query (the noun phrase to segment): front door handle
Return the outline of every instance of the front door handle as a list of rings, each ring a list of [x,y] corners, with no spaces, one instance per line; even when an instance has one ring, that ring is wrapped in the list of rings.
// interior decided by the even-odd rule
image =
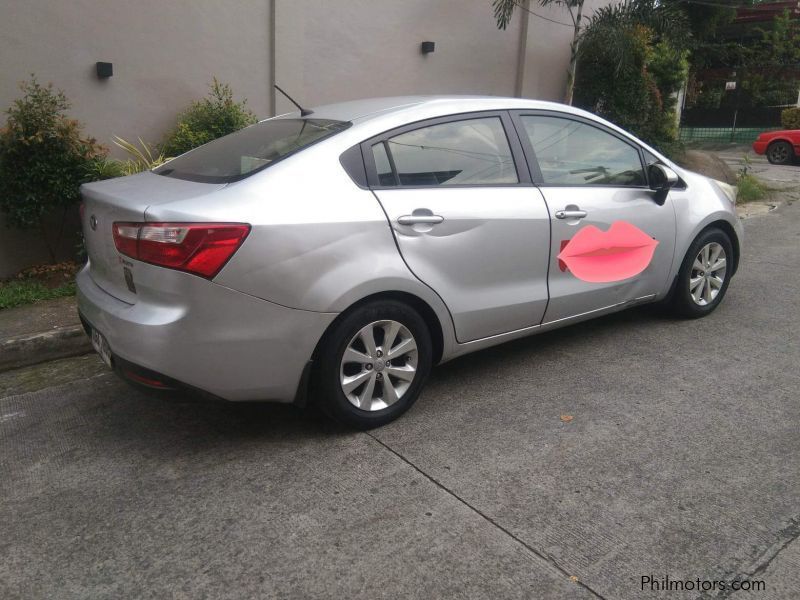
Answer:
[[[400,216],[396,221],[401,225],[429,224],[431,225],[438,224],[444,221],[444,217],[437,215],[408,215]]]
[[[587,211],[581,210],[559,210],[555,212],[555,217],[558,219],[581,219],[587,216]]]

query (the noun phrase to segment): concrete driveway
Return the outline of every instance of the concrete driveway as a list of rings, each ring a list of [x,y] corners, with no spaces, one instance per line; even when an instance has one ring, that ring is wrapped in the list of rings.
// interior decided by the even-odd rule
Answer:
[[[76,359],[0,377],[0,479],[0,597],[5,598],[615,598],[797,598],[800,587],[800,338],[800,206],[795,204],[747,221],[744,260],[723,304],[711,317],[696,321],[673,320],[642,308],[475,354],[437,368],[416,407],[398,422],[372,433],[352,433],[288,407],[155,399],[133,390],[98,368],[97,360]],[[657,591],[641,579],[724,583],[710,592]],[[732,580],[763,582],[764,591],[732,592]]]
[[[748,146],[731,146],[717,150],[715,153],[727,163],[734,172],[739,172],[747,163],[750,173],[767,182],[770,186],[780,189],[787,189],[797,191],[797,187],[800,183],[800,165],[771,165],[765,155],[758,155]]]

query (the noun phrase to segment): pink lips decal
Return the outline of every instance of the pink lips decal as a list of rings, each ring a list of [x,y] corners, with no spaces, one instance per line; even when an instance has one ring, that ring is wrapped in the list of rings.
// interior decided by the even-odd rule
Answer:
[[[557,258],[564,263],[577,278],[587,282],[604,283],[624,280],[634,276],[645,270],[650,263],[659,242],[630,223],[623,221],[615,221],[606,233],[592,225],[580,229],[562,249]]]

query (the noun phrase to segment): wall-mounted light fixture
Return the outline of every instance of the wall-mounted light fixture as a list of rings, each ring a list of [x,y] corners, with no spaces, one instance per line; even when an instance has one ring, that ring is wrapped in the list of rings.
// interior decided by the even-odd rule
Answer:
[[[101,79],[109,78],[113,76],[113,64],[109,62],[96,62],[96,69],[97,77]]]
[[[421,44],[421,51],[424,55],[425,54],[433,53],[435,49],[435,42],[431,41],[423,41]]]

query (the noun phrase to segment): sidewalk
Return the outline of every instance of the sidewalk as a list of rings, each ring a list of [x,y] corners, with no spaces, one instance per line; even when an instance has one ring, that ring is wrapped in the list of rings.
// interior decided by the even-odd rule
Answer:
[[[84,354],[92,350],[91,344],[80,323],[77,312],[75,297],[69,297],[46,301],[16,308],[0,310],[0,372],[51,360]]]

